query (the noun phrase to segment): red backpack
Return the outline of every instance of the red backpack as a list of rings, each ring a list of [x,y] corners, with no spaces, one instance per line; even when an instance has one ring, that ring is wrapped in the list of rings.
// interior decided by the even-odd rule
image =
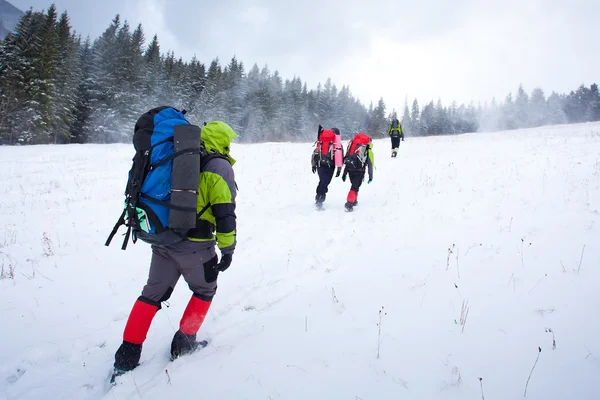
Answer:
[[[335,140],[335,133],[330,129],[326,130],[322,130],[320,134],[316,143],[316,147],[313,153],[312,164],[316,166],[334,167],[333,150],[333,144]]]
[[[348,170],[349,169],[362,169],[367,161],[368,154],[368,150],[372,140],[369,136],[363,133],[359,133],[348,143],[346,157],[345,155],[344,162]]]

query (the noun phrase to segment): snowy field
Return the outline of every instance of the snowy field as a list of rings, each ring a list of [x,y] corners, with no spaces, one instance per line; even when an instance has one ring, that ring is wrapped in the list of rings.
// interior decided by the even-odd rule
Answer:
[[[232,145],[238,187],[238,246],[232,267],[220,276],[218,293],[198,337],[213,340],[208,348],[169,364],[169,345],[191,293],[182,279],[152,324],[138,370],[121,377],[110,393],[106,384],[128,314],[145,282],[151,249],[143,241],[120,251],[121,235],[107,248],[103,244],[121,211],[124,185],[133,152],[131,145],[93,145],[0,147],[0,399],[351,399],[520,399],[535,399],[600,399],[600,124],[586,124],[504,132],[428,138],[406,138],[397,159],[391,159],[388,140],[375,141],[376,168],[372,185],[363,184],[354,213],[342,209],[350,184],[334,178],[322,213],[313,208],[317,177],[309,171],[310,144]]]

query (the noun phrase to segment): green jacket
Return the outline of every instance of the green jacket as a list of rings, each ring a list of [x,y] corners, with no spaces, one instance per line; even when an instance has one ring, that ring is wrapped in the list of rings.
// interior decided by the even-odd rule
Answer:
[[[375,162],[374,164],[374,160],[373,143],[371,143],[368,148],[367,150],[368,158],[374,168]]]
[[[208,162],[203,166],[200,176],[198,191],[199,195],[197,205],[198,220],[195,228],[188,233],[188,240],[195,241],[209,241],[216,240],[222,254],[231,254],[235,250],[236,240],[236,226],[235,201],[237,193],[234,172],[232,167],[235,163],[235,159],[229,154],[231,141],[238,136],[229,125],[220,121],[213,121],[202,127],[201,136],[206,149],[211,155]]]
[[[373,176],[374,160],[373,143],[370,143],[367,149],[367,159],[366,163],[369,179],[369,180],[373,180]]]

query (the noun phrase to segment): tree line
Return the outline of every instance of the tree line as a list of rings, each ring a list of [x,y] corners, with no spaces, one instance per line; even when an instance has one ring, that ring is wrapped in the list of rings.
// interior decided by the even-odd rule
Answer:
[[[142,24],[133,28],[117,15],[100,37],[92,41],[89,37],[84,39],[72,29],[67,11],[59,15],[53,4],[46,11],[26,11],[15,29],[0,42],[0,144],[89,143],[130,142],[135,122],[142,113],[159,105],[168,105],[187,110],[190,121],[197,124],[212,120],[224,120],[236,130],[242,142],[287,141],[314,141],[317,125],[339,128],[346,137],[359,131],[378,137],[386,135],[390,120],[395,113],[388,113],[383,99],[366,107],[351,92],[348,86],[337,87],[330,79],[310,90],[300,77],[284,80],[277,70],[271,71],[267,65],[260,68],[255,64],[248,70],[235,56],[224,66],[217,57],[206,65],[195,57],[188,61],[176,57],[173,51],[162,52],[156,34],[147,44]],[[520,86],[515,101],[510,94],[502,104],[468,105],[454,103],[448,107],[431,102],[420,109],[416,99],[410,108],[405,106],[402,121],[407,134],[418,136],[516,128],[558,123],[600,120],[600,101],[597,84],[563,95],[553,93],[546,99],[541,89],[535,89],[529,97]]]
[[[0,143],[9,144],[66,143],[105,143],[130,141],[137,118],[144,112],[159,105],[168,105],[187,110],[192,124],[216,119],[228,122],[236,131],[243,142],[313,140],[319,124],[338,128],[344,132],[368,131],[372,134],[385,131],[387,123],[383,99],[375,106],[365,107],[350,91],[348,86],[337,87],[330,79],[311,90],[299,77],[284,80],[277,70],[271,71],[267,65],[261,68],[255,64],[246,72],[243,62],[234,57],[224,67],[216,57],[207,66],[195,57],[185,62],[171,51],[163,54],[156,34],[147,44],[142,26],[132,27],[117,15],[100,37],[93,41],[89,38],[83,39],[72,30],[67,12],[58,15],[54,4],[43,12],[26,11],[13,33],[0,42]]]
[[[466,107],[463,103],[459,106],[454,102],[448,107],[444,107],[439,99],[436,103],[432,101],[420,109],[417,99],[413,101],[411,109],[406,102],[401,119],[403,127],[411,136],[420,136],[474,132],[497,131],[537,127],[547,125],[600,121],[600,95],[598,85],[594,83],[588,87],[583,85],[568,94],[560,94],[553,92],[546,98],[545,94],[541,88],[535,88],[529,96],[520,84],[514,99],[512,93],[508,94],[502,103],[497,103],[494,99],[489,103],[475,105],[471,103]]]

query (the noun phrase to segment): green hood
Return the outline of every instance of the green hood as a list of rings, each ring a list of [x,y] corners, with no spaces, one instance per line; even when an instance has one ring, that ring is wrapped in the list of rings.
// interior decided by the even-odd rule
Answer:
[[[202,127],[201,134],[201,139],[204,141],[205,147],[208,151],[220,153],[228,158],[231,165],[233,166],[236,161],[229,153],[232,140],[238,137],[234,130],[227,124],[221,121],[212,121]]]

